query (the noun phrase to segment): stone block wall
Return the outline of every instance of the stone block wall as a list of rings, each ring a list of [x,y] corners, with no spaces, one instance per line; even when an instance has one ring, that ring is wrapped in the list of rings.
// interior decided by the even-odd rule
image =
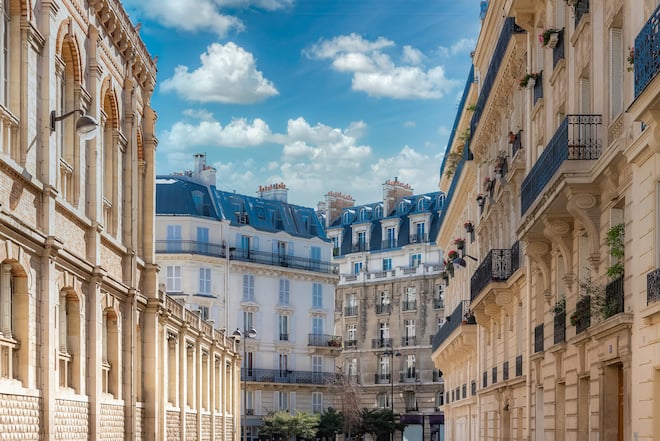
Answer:
[[[166,411],[166,441],[178,441],[180,438],[180,432],[181,428],[180,421],[180,413],[176,411]]]
[[[56,415],[55,422],[56,440],[79,441],[86,441],[88,438],[89,423],[88,419],[89,411],[89,404],[83,401],[63,400],[56,400],[56,407],[55,411]]]
[[[185,419],[186,441],[198,441],[197,432],[197,416],[196,412],[187,412]]]
[[[138,406],[135,413],[136,423],[135,441],[142,441],[144,438],[144,421],[145,411],[143,407]]]
[[[211,424],[212,426],[211,416],[207,414],[203,415],[202,416],[201,421],[202,425],[201,434],[201,440],[204,441],[211,441]]]
[[[0,394],[0,438],[4,441],[37,441],[41,439],[41,424],[42,404],[40,398],[31,396]]]
[[[116,441],[124,441],[124,408],[122,405],[106,404],[101,404],[100,421],[100,430],[101,440]]]

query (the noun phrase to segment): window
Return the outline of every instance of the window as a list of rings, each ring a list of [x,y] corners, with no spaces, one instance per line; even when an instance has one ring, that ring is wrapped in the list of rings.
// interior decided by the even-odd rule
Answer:
[[[390,296],[388,291],[381,291],[379,294],[378,303],[383,306],[391,304],[390,303]]]
[[[351,378],[357,377],[358,373],[357,372],[357,359],[355,358],[351,358],[353,359],[348,360],[346,364],[346,369],[347,375]]]
[[[414,391],[406,391],[404,394],[405,407],[406,411],[417,411],[417,407],[416,396]]]
[[[382,267],[383,271],[390,271],[392,268],[392,259],[390,258],[383,258],[382,263]]]
[[[321,249],[320,247],[312,246],[310,252],[312,253],[310,254],[311,260],[311,267],[310,269],[314,271],[318,271],[320,269],[321,257]]]
[[[366,250],[366,244],[367,240],[366,237],[366,233],[365,231],[361,231],[357,233],[358,245],[359,251],[363,251]]]
[[[197,249],[198,253],[203,254],[209,254],[209,228],[203,227],[197,227]]]
[[[288,315],[280,314],[279,317],[279,340],[282,341],[289,341],[289,317]]]
[[[347,211],[343,213],[342,222],[343,224],[347,224],[350,223],[350,212]]]
[[[421,222],[416,224],[416,230],[417,242],[421,242],[425,241],[425,222]]]
[[[354,274],[359,274],[362,270],[363,264],[360,260],[360,262],[354,262],[353,268],[354,270]]]
[[[623,110],[623,90],[624,48],[623,44],[622,29],[618,28],[611,28],[610,31],[610,114],[610,120],[616,118]]]
[[[375,219],[379,219],[383,217],[383,206],[384,205],[380,204],[376,206],[374,213],[374,217]]]
[[[289,354],[285,354],[281,353],[280,355],[279,353],[279,368],[280,376],[287,376],[289,372],[288,355]]]
[[[323,295],[322,284],[318,283],[313,283],[313,287],[312,306],[314,308],[319,309],[323,307]]]
[[[417,202],[417,210],[419,211],[423,211],[425,208],[425,201],[424,197],[420,197]]]
[[[405,310],[412,310],[416,309],[416,287],[406,287],[404,291],[404,295],[402,309]]]
[[[409,379],[414,379],[416,375],[415,368],[415,355],[410,354],[406,356],[406,378]]]
[[[254,288],[254,275],[246,274],[243,277],[243,296],[242,301],[255,301]]]
[[[418,254],[414,254],[410,255],[410,267],[416,267],[421,264],[421,254],[417,253]]]
[[[312,334],[316,335],[320,335],[323,334],[323,318],[321,317],[312,317]]]
[[[389,330],[389,325],[387,322],[383,321],[379,323],[379,335],[381,339],[385,339],[389,338],[390,335]]]
[[[351,344],[352,342],[353,346],[357,340],[357,325],[355,324],[348,324],[347,327],[346,331],[347,345]]]
[[[322,413],[323,409],[323,396],[322,392],[313,392],[312,395],[312,412],[316,414]]]
[[[210,295],[211,293],[211,268],[199,268],[199,294]]]
[[[254,326],[254,312],[250,311],[243,311],[243,329],[249,330],[253,328]]]
[[[436,392],[435,397],[435,405],[436,407],[443,406],[444,404],[444,392]]]
[[[396,229],[393,227],[388,227],[386,233],[386,245],[389,249],[390,248],[396,247]]]
[[[390,396],[388,392],[381,392],[377,394],[376,406],[379,408],[390,408],[391,404],[390,403]]]
[[[350,307],[356,307],[357,305],[357,301],[356,294],[354,293],[349,293],[351,294],[347,294],[347,306]]]
[[[340,248],[339,247],[339,238],[337,237],[332,237],[331,239],[333,248],[336,249]]]
[[[9,99],[9,80],[10,56],[10,29],[11,19],[9,7],[9,0],[2,0],[2,27],[0,30],[0,38],[2,38],[2,67],[0,72],[2,83],[0,86],[0,103],[8,107]]]
[[[182,293],[181,276],[182,270],[181,266],[166,266],[166,286],[167,292],[178,293]]]
[[[120,344],[118,323],[119,318],[116,312],[111,309],[106,309],[103,314],[102,331],[102,392],[112,395],[119,400],[119,388],[121,367],[119,364]]]
[[[181,252],[182,242],[182,236],[181,225],[167,225],[167,252]]]
[[[404,321],[404,325],[405,337],[408,338],[412,338],[414,341],[414,338],[416,334],[415,321],[414,319],[407,319],[405,320]]]
[[[278,394],[278,408],[279,410],[288,411],[289,407],[289,393],[287,392],[279,391]]]
[[[359,220],[362,222],[364,222],[368,220],[368,212],[367,208],[363,208],[362,210],[361,208]]]
[[[381,378],[385,380],[389,380],[391,371],[390,368],[390,356],[388,355],[380,355],[379,358],[379,373]]]
[[[80,364],[77,359],[79,357],[80,341],[80,308],[78,298],[74,292],[70,291],[68,292],[64,291],[60,293],[59,312],[59,349],[58,353],[60,381],[60,387],[79,390],[77,381],[80,377]]]
[[[287,279],[280,279],[279,282],[279,304],[282,305],[288,305],[289,303],[289,293],[290,281]]]
[[[437,320],[437,328],[438,330],[443,326],[445,321],[444,317],[438,317]]]
[[[322,356],[314,355],[316,356],[312,356],[312,372],[315,374],[321,374],[323,371],[323,358]]]
[[[200,318],[203,320],[209,320],[209,307],[207,306],[199,306]]]

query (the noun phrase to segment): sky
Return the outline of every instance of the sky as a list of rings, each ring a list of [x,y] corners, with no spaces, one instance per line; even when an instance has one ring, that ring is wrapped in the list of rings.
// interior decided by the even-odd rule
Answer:
[[[166,174],[193,169],[193,154],[206,153],[207,163],[217,169],[217,188],[254,196],[259,186],[283,182],[289,187],[288,202],[314,208],[329,190],[351,195],[359,205],[382,199],[382,183],[395,177],[413,187],[415,194],[438,191],[439,169],[471,62],[470,52],[474,49],[480,28],[479,0],[123,0],[124,7],[138,29],[151,55],[157,59],[157,84],[151,103],[157,114],[157,174]]]

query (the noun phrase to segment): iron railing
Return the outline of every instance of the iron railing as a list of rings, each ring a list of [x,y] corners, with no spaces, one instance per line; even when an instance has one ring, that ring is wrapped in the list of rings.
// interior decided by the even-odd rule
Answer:
[[[433,301],[433,308],[436,309],[444,309],[445,305],[444,304],[444,300],[441,298],[435,298]]]
[[[616,314],[624,312],[624,292],[623,275],[607,284],[605,288],[605,298],[606,318]]]
[[[358,307],[356,306],[348,306],[344,308],[344,316],[357,316],[358,312]]]
[[[406,301],[403,301],[402,304],[402,311],[407,311],[416,310],[417,304],[416,300],[410,300]]]
[[[195,254],[218,257],[226,257],[224,245],[188,240],[156,240],[156,253],[161,253],[165,254],[170,253],[178,253]]]
[[[515,157],[516,153],[522,148],[522,131],[518,131],[515,135],[512,145],[512,157]]]
[[[385,348],[391,348],[392,346],[392,338],[380,338],[378,339],[372,339],[372,349]]]
[[[470,124],[470,133],[474,135],[480,119],[484,111],[490,94],[493,87],[505,54],[512,36],[516,34],[527,33],[524,29],[516,25],[514,17],[507,17],[504,24],[493,53],[489,67],[481,85],[481,89]]]
[[[409,238],[410,243],[423,243],[428,242],[429,238],[428,239],[428,234],[411,234]]]
[[[601,143],[600,132],[602,124],[602,115],[568,115],[563,121],[521,185],[521,214],[523,215],[539,196],[565,160],[594,160],[599,158],[601,153]]]
[[[327,261],[299,257],[270,252],[238,248],[230,253],[230,259],[247,262],[291,268],[311,271],[329,274],[333,274],[337,272],[337,265]]]
[[[660,268],[650,272],[647,276],[647,305],[660,301]]]
[[[345,340],[344,343],[344,347],[347,348],[357,348],[357,340]]]
[[[574,7],[575,21],[574,23],[576,28],[578,26],[582,18],[585,14],[589,13],[589,0],[578,0]]]
[[[585,296],[580,298],[576,304],[575,318],[574,322],[576,329],[576,334],[578,334],[589,328],[591,323],[591,299],[589,296]]]
[[[417,344],[416,341],[416,336],[405,336],[403,337],[402,338],[402,346],[414,346]]]
[[[651,15],[635,39],[634,56],[634,73],[635,85],[634,83],[635,98],[637,98],[660,70],[660,4]]]
[[[325,347],[341,347],[341,338],[340,336],[325,334],[317,334],[310,333],[308,336],[308,346]]]
[[[542,352],[544,349],[544,325],[543,323],[538,325],[534,328],[534,353]]]
[[[509,362],[507,361],[505,362],[503,362],[502,373],[502,379],[503,381],[507,381],[509,378]]]
[[[302,384],[331,384],[337,380],[337,375],[333,373],[307,371],[268,369],[246,368],[241,368],[241,381],[262,382],[279,383]]]
[[[391,377],[392,378],[390,373],[376,373],[374,377],[374,383],[377,384],[382,384],[387,383],[388,385],[391,381]]]
[[[537,101],[543,97],[543,72],[539,72],[537,77],[535,80],[533,91],[533,104],[535,105]]]
[[[566,315],[565,310],[564,312],[556,313],[554,316],[554,344],[562,343],[566,341]]]
[[[381,249],[387,249],[396,248],[397,246],[397,239],[391,239],[387,240],[383,240],[381,244]]]
[[[419,374],[413,370],[412,372],[400,372],[399,375],[399,382],[401,383],[405,383],[414,382],[419,379]]]
[[[389,314],[391,311],[391,304],[376,304],[376,313],[379,314]]]
[[[565,49],[565,45],[564,40],[565,31],[562,29],[558,34],[558,40],[557,44],[553,49],[553,69],[556,67],[560,60],[564,58]]]
[[[487,285],[494,281],[507,281],[511,276],[520,266],[520,261],[519,243],[518,241],[509,249],[492,249],[478,267],[471,278],[471,301],[475,300]]]
[[[515,373],[516,377],[522,376],[523,374],[523,356],[519,354],[516,358],[515,363]]]
[[[449,336],[453,331],[460,327],[465,315],[469,310],[469,302],[465,300],[460,302],[435,335],[433,339],[432,349],[433,351],[437,350],[440,346]],[[476,324],[476,320],[471,320],[466,323],[466,325],[471,325]]]
[[[369,247],[367,243],[365,242],[356,242],[358,243],[353,243],[351,247],[351,252],[358,252],[369,251]]]

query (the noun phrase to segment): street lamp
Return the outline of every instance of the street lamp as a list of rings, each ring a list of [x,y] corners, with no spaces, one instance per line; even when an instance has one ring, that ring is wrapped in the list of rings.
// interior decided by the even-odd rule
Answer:
[[[50,116],[50,128],[51,132],[55,131],[55,126],[56,122],[63,120],[77,113],[81,114],[80,118],[78,118],[75,125],[76,131],[83,139],[88,140],[94,138],[98,125],[98,123],[92,116],[84,114],[83,110],[77,109],[58,116],[57,116],[55,111],[51,111]]]
[[[252,339],[256,338],[257,332],[253,327],[248,330],[241,331],[237,328],[232,334],[236,341],[240,341],[241,337],[245,337],[243,340],[243,359],[245,374],[243,377],[243,410],[242,408],[243,418],[242,437],[244,441],[247,441],[247,373],[246,343],[247,339]]]

